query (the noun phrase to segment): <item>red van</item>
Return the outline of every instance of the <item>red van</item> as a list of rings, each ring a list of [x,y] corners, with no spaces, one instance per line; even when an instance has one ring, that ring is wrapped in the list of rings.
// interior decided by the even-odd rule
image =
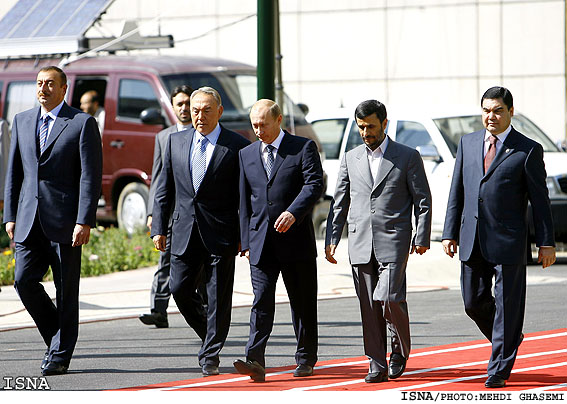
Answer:
[[[35,90],[35,81],[38,69],[50,65],[60,65],[68,76],[67,103],[79,109],[81,95],[90,90],[96,90],[106,113],[102,136],[103,148],[103,172],[102,193],[97,214],[98,220],[116,223],[130,232],[145,225],[149,184],[151,179],[154,139],[156,133],[175,122],[169,94],[176,85],[186,84],[195,89],[207,85],[218,90],[223,100],[224,112],[220,122],[226,127],[240,133],[251,140],[256,140],[247,115],[249,108],[256,100],[256,72],[254,67],[237,62],[210,58],[161,56],[116,56],[110,55],[83,59],[61,65],[61,59],[28,59],[0,60],[0,115],[10,123],[15,114],[37,105]],[[297,135],[314,139],[322,150],[315,134],[300,108],[287,98],[284,110],[286,114],[285,123],[288,130]]]

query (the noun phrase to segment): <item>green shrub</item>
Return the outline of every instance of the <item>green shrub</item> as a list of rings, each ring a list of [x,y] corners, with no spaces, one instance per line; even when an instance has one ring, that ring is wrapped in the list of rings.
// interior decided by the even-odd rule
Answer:
[[[156,265],[159,259],[159,253],[154,247],[152,242],[147,233],[141,232],[130,236],[123,230],[112,227],[106,228],[100,227],[92,229],[89,243],[82,248],[82,254],[81,277],[97,276],[99,275]],[[14,256],[12,250],[7,249],[0,253],[0,285],[14,284]],[[50,270],[44,280],[53,280]]]

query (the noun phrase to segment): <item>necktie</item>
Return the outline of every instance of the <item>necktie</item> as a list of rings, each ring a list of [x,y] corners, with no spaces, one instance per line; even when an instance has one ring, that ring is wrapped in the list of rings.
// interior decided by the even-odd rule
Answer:
[[[43,122],[40,128],[39,134],[40,154],[44,153],[49,127],[49,122],[51,118],[50,116],[46,114],[43,119]]]
[[[495,157],[496,153],[496,143],[498,139],[496,136],[492,135],[489,138],[490,145],[484,159],[484,172],[486,173]]]
[[[268,180],[271,179],[271,173],[274,163],[275,159],[273,153],[273,149],[274,151],[275,147],[271,145],[267,145],[266,148],[268,152],[268,154],[266,164],[266,172]]]
[[[196,193],[205,175],[206,169],[206,157],[207,137],[202,137],[197,141],[196,149],[193,154],[192,169],[192,176],[193,186]]]

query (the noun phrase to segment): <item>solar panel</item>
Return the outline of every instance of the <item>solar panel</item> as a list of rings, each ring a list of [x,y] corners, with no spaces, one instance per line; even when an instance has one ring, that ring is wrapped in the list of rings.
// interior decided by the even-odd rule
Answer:
[[[0,56],[7,56],[52,53],[71,53],[79,50],[79,40],[114,0],[19,0],[0,21]]]

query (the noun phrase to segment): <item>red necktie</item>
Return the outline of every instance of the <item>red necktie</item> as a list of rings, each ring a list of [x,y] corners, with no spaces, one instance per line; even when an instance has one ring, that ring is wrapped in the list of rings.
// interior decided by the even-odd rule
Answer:
[[[484,159],[484,172],[486,173],[495,157],[496,153],[496,143],[498,139],[496,136],[492,135],[489,138],[490,145]]]

